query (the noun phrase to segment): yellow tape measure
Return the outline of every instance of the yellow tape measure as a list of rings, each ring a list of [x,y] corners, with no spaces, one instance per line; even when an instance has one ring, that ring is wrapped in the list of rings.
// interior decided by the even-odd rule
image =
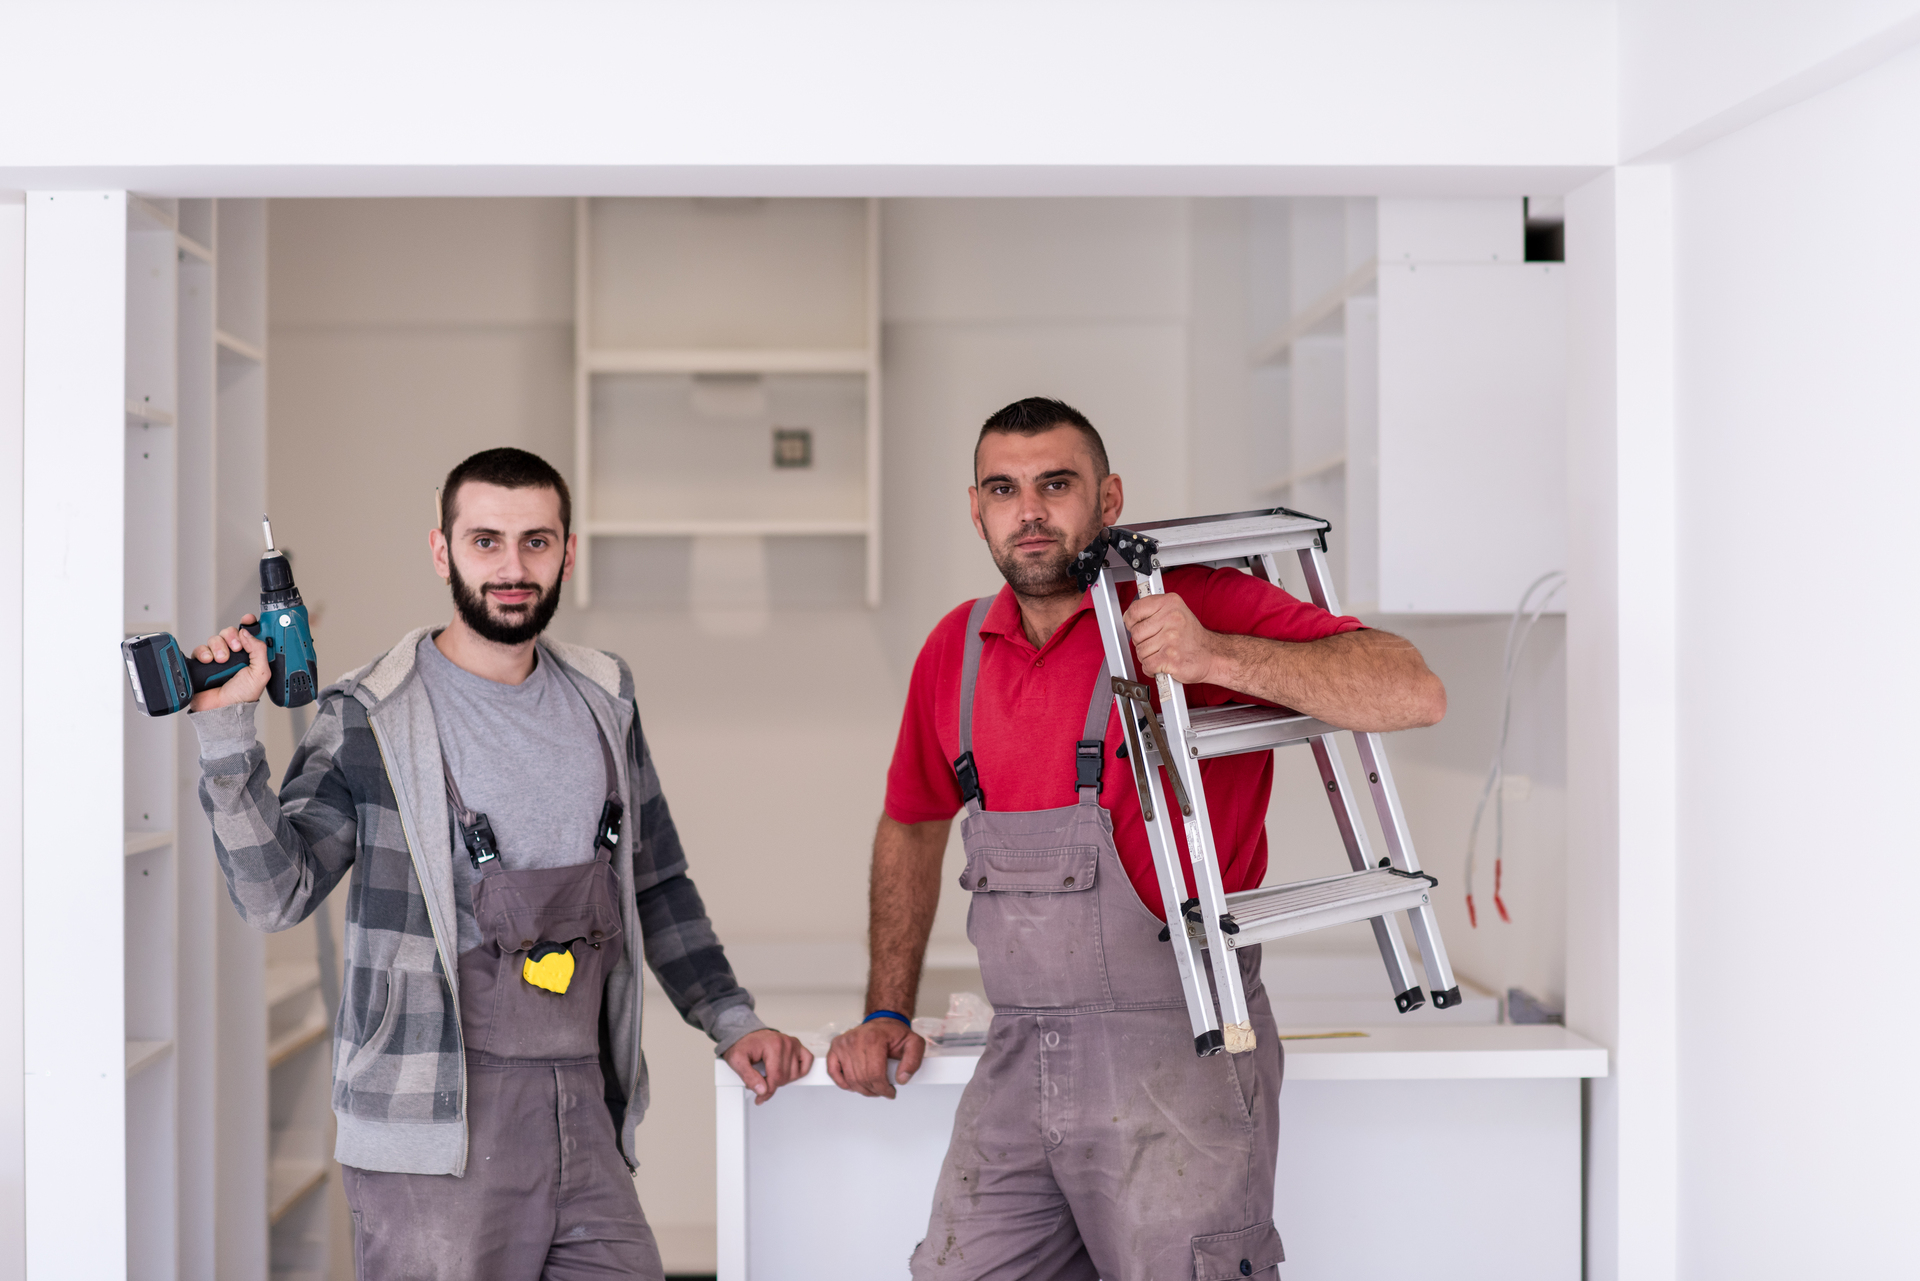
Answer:
[[[575,961],[570,946],[544,941],[533,949],[523,964],[523,975],[526,981],[536,987],[560,994],[566,993],[575,970]]]

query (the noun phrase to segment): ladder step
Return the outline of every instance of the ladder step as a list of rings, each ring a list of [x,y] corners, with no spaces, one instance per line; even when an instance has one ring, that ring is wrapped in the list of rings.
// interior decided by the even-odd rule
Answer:
[[[1415,908],[1427,901],[1434,881],[1424,875],[1406,876],[1384,867],[1344,875],[1262,888],[1226,895],[1228,911],[1239,931],[1227,935],[1228,948],[1232,949]],[[1188,935],[1203,946],[1206,938],[1200,924],[1189,921]]]
[[[1322,543],[1330,522],[1281,507],[1207,517],[1114,526],[1111,533],[1117,540],[1129,532],[1147,537],[1158,545],[1154,553],[1161,568],[1299,550]]]
[[[1208,707],[1191,709],[1189,747],[1199,747],[1198,758],[1203,759],[1267,750],[1306,742],[1312,738],[1340,732],[1337,728],[1315,718],[1280,709],[1250,705],[1229,703]]]

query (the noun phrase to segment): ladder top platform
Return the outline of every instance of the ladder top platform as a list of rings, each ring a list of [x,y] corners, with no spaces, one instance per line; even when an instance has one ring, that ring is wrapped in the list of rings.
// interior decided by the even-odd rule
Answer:
[[[1076,559],[1075,571],[1088,586],[1107,565],[1143,573],[1183,565],[1228,560],[1315,547],[1324,550],[1329,521],[1280,507],[1221,515],[1111,526]]]

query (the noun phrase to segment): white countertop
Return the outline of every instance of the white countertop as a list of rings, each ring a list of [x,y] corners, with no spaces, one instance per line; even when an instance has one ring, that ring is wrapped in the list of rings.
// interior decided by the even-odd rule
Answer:
[[[1280,1029],[1286,1052],[1286,1080],[1384,1080],[1601,1078],[1608,1074],[1607,1050],[1557,1025],[1448,1026],[1426,1025],[1359,1029]],[[970,1079],[979,1056],[978,1052],[931,1054],[910,1084],[964,1084]],[[811,1073],[792,1086],[832,1086],[823,1057],[818,1055]],[[715,1062],[716,1085],[738,1084],[738,1079],[724,1062]],[[1326,1036],[1327,1031],[1364,1031],[1364,1035]]]

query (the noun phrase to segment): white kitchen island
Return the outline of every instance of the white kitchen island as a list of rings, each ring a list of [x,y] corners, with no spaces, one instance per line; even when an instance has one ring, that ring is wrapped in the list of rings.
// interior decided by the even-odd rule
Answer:
[[[1322,1039],[1313,1029],[1283,1030],[1287,1053],[1275,1218],[1287,1251],[1287,1281],[1576,1281],[1581,1271],[1581,1079],[1607,1074],[1607,1051],[1557,1026],[1425,1026],[1366,1029],[1365,1035]],[[759,1107],[724,1062],[714,1064],[718,1109],[718,1261],[720,1281],[866,1281],[907,1277],[907,1257],[923,1233],[957,1103],[978,1057],[958,1054],[932,1057],[896,1100],[861,1098],[834,1087],[819,1061],[810,1075]]]

